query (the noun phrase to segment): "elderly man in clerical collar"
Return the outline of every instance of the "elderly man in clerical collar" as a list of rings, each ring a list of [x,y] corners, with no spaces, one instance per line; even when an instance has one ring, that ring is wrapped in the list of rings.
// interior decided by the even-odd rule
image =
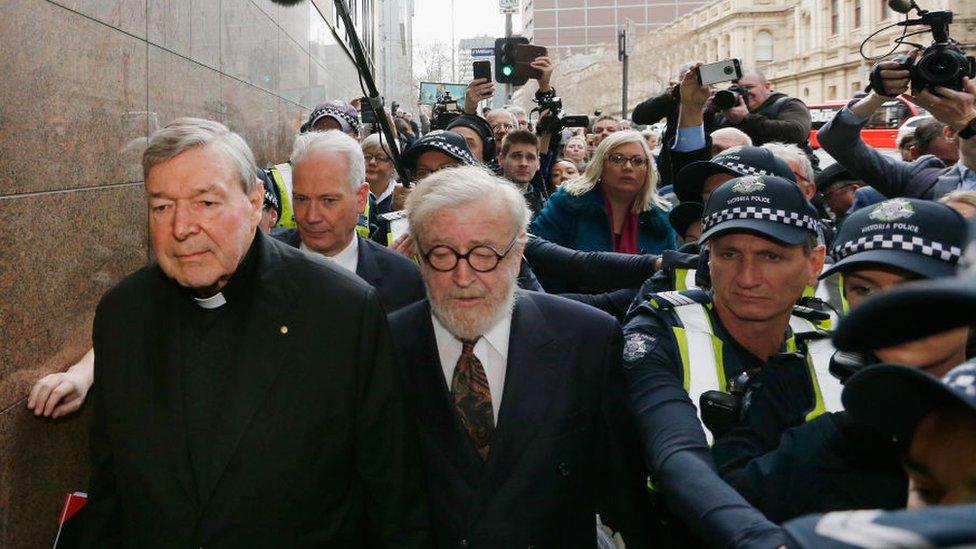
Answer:
[[[98,381],[93,390],[92,471],[88,502],[81,514],[82,546],[255,546],[368,545],[425,547],[425,514],[417,460],[383,312],[375,291],[354,275],[268,238],[258,230],[265,190],[257,181],[253,155],[241,137],[215,121],[186,118],[173,121],[152,136],[143,159],[149,209],[149,230],[156,262],[127,277],[103,297],[96,312],[93,337]]]

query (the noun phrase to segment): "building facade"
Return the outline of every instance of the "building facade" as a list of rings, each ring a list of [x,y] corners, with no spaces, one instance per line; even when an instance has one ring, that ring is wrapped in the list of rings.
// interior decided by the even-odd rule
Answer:
[[[412,24],[414,12],[414,0],[381,0],[376,7],[379,12],[377,20],[378,36],[383,38],[376,42],[375,50],[377,62],[376,75],[377,86],[386,100],[387,108],[394,100],[409,111],[416,100],[413,88],[413,39]]]
[[[337,22],[332,0],[312,0],[288,8],[266,0],[119,0],[111,2],[64,0],[4,0],[0,12],[0,61],[5,77],[0,83],[0,318],[5,343],[0,346],[0,548],[14,549],[52,546],[66,493],[87,490],[90,405],[68,417],[51,421],[33,417],[24,403],[31,385],[44,375],[65,370],[91,347],[91,323],[98,299],[119,280],[150,261],[141,151],[150,133],[178,117],[193,116],[219,120],[245,137],[261,166],[287,160],[299,125],[319,101],[335,98],[349,99],[362,95],[343,26]],[[377,8],[388,0],[354,0],[353,19],[380,74],[383,61],[377,54]]]
[[[885,0],[715,0],[670,23],[639,36],[629,66],[629,113],[638,102],[662,92],[671,80],[676,79],[680,65],[690,61],[712,62],[731,57],[739,58],[744,68],[756,68],[762,71],[778,90],[811,103],[849,98],[865,87],[873,61],[866,60],[858,53],[861,43],[878,30],[905,17],[891,11]],[[574,90],[573,96],[563,93],[564,104],[576,112],[588,112],[597,109],[617,114],[621,112],[621,70],[615,45],[561,62],[554,78],[557,88]],[[955,13],[950,33],[971,56],[976,52],[976,3],[947,0],[924,0],[919,4],[927,10],[950,9]],[[865,44],[864,51],[867,56],[880,56],[892,49],[894,39],[902,33],[902,27],[893,27],[878,33]],[[915,41],[928,45],[932,40],[930,35],[915,37]],[[517,95],[521,104],[532,90],[526,89]]]
[[[637,35],[643,35],[671,22],[676,19],[705,4],[707,0],[522,0],[521,6],[524,36],[530,37],[533,43],[547,47],[555,57],[589,53],[608,46],[617,47],[617,30],[629,20],[633,21]]]

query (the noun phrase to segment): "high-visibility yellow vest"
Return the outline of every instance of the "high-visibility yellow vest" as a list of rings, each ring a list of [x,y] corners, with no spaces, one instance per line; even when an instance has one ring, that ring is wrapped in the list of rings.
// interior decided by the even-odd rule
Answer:
[[[278,189],[281,201],[281,215],[275,227],[286,228],[295,228],[297,225],[294,216],[292,193],[292,179],[291,174],[292,172],[290,163],[284,163],[273,166],[268,170],[276,187]]]
[[[728,392],[728,383],[724,367],[724,341],[715,334],[709,311],[711,307],[710,300],[702,298],[704,292],[694,290],[688,291],[651,294],[648,299],[651,306],[661,310],[670,310],[673,314],[672,328],[681,358],[683,373],[683,385],[697,409],[702,394],[711,390]],[[785,343],[787,352],[805,352],[815,403],[804,418],[808,421],[826,412],[833,412],[843,410],[840,398],[842,387],[839,380],[829,372],[830,359],[834,351],[828,335],[807,319],[794,315],[790,321],[791,334]],[[813,332],[815,337],[800,348],[796,345],[796,335]],[[711,434],[703,423],[703,429],[710,445],[713,441]]]

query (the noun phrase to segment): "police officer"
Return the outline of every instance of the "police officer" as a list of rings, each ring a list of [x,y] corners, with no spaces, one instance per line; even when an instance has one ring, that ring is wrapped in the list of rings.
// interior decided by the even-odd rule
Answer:
[[[794,307],[807,285],[814,284],[824,262],[825,248],[817,243],[817,212],[792,181],[773,176],[744,176],[727,181],[712,192],[705,206],[701,240],[708,248],[712,291],[693,290],[652,294],[629,313],[625,325],[624,365],[630,394],[655,488],[661,493],[667,505],[710,546],[754,543],[773,547],[782,542],[782,534],[717,475],[709,446],[714,431],[720,432],[737,421],[738,393],[751,383],[796,384],[805,406],[801,415],[790,420],[795,424],[839,407],[840,384],[826,370],[833,349],[810,319],[794,315]],[[792,425],[766,425],[779,433]],[[776,379],[767,380],[771,372],[780,372]]]
[[[966,333],[956,333],[899,347],[885,348],[877,342],[895,326],[912,325],[915,318],[942,316],[953,307],[926,310],[918,306],[889,306],[885,324],[861,321],[857,312],[862,301],[881,292],[881,303],[890,301],[893,287],[912,280],[948,277],[954,273],[965,243],[966,221],[949,207],[934,202],[911,199],[893,199],[853,213],[841,228],[830,253],[834,262],[820,277],[840,276],[846,305],[854,308],[854,323],[845,318],[836,334],[840,347],[850,348],[849,340],[858,341],[853,349],[870,356],[839,354],[829,367],[836,376],[844,379],[866,362],[877,360],[894,361],[940,375],[964,359]],[[761,403],[771,395],[760,393],[752,395],[751,405],[743,416],[742,426],[732,429],[712,450],[723,478],[773,521],[782,521],[808,513],[863,508],[894,508],[905,504],[905,480],[898,447],[889,438],[856,422],[844,412],[826,414],[784,433],[774,450],[760,445],[746,431],[754,415],[776,413],[776,407]]]

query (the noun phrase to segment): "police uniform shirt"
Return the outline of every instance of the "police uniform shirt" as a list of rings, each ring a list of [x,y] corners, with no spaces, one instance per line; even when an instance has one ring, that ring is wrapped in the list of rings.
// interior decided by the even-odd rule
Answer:
[[[645,303],[629,313],[625,323],[624,371],[628,384],[629,398],[641,436],[645,459],[649,464],[655,485],[673,498],[667,504],[679,513],[685,508],[698,517],[700,510],[708,515],[707,523],[687,524],[706,540],[734,545],[741,543],[763,543],[774,547],[782,541],[781,532],[731,487],[719,481],[709,445],[697,414],[697,404],[692,402],[682,384],[683,372],[682,360],[668,319]],[[762,365],[762,361],[731,340],[719,322],[714,322],[715,334],[731,342],[724,350],[724,363],[727,376]]]
[[[647,405],[652,406],[674,399],[660,392],[674,389],[677,395],[689,397],[682,384],[684,373],[682,360],[670,321],[671,311],[658,311],[644,300],[644,303],[631,312],[625,321],[624,333],[625,337],[624,365],[630,379],[632,391],[639,387],[642,395],[647,395]],[[744,371],[763,368],[765,362],[747,350],[728,334],[711,303],[705,306],[714,329],[714,335],[722,341],[722,362],[726,380],[732,380]],[[783,342],[792,334],[788,330]],[[701,431],[701,424],[696,420],[697,428]],[[692,402],[697,411],[698,402]],[[781,352],[786,352],[785,342]]]

